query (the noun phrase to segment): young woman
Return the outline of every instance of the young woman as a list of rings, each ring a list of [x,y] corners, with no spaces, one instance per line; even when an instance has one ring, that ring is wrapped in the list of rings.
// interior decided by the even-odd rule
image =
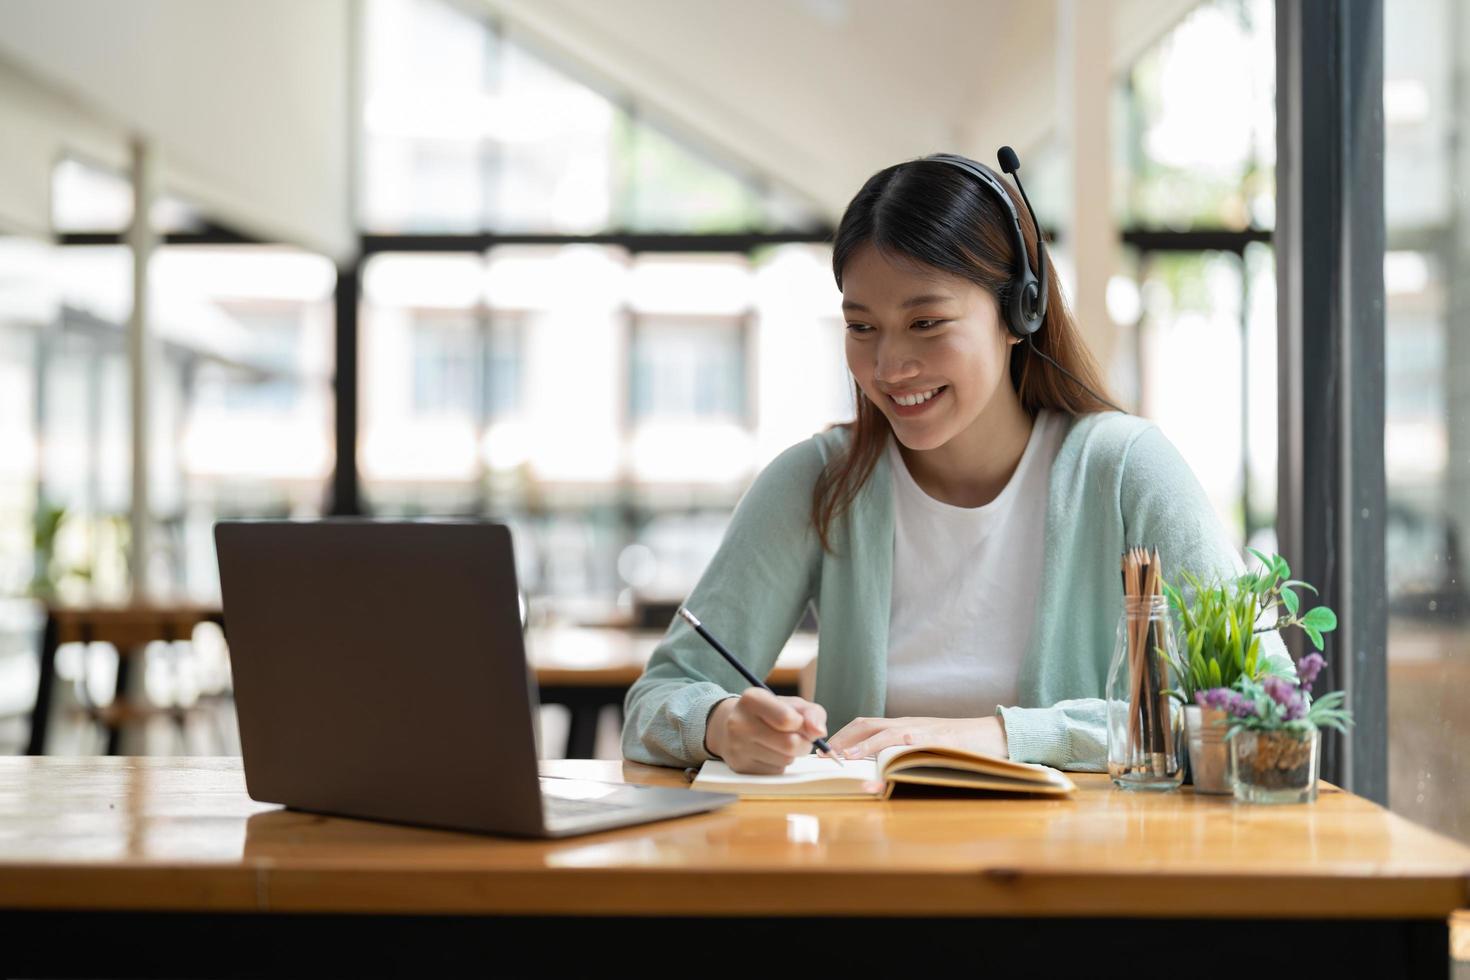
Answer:
[[[1068,311],[1027,207],[995,172],[963,158],[933,157],[892,166],[871,177],[848,206],[835,236],[833,266],[846,318],[846,357],[856,388],[857,418],[789,448],[767,466],[738,505],[719,549],[686,604],[760,676],[766,673],[810,604],[820,619],[815,703],[750,688],[683,620],[676,620],[627,698],[622,750],[630,760],[676,767],[721,757],[738,772],[777,773],[829,731],[833,751],[857,759],[894,744],[940,744],[1069,769],[1105,770],[1104,684],[1122,601],[1119,557],[1126,545],[1158,546],[1168,577],[1186,568],[1204,576],[1233,574],[1241,565],[1199,484],[1176,451],[1150,422],[1107,409],[1096,367]],[[1018,304],[1018,289],[1036,280],[1045,306]],[[1265,654],[1290,661],[1273,633]]]

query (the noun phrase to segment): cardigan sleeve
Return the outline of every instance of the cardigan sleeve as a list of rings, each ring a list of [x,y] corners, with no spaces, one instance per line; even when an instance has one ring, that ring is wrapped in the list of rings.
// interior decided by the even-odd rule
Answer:
[[[1205,580],[1234,577],[1244,566],[1199,482],[1179,452],[1153,424],[1141,425],[1122,451],[1118,496],[1123,544],[1157,545],[1167,580],[1175,580],[1183,569]],[[1107,706],[1099,689],[1097,696],[1060,701],[1048,707],[1003,707],[996,709],[1006,728],[1009,757],[1018,761],[1035,762],[1076,771],[1107,771]],[[1280,636],[1273,632],[1262,635],[1261,652],[1268,671],[1295,675],[1292,663]],[[1096,654],[1110,658],[1111,648]],[[1117,574],[1110,566],[1105,573]]]
[[[812,599],[820,563],[820,547],[810,520],[812,490],[825,461],[815,439],[792,446],[767,465],[737,505],[718,549],[684,604],[757,676],[766,677]],[[640,677],[626,694],[622,749],[627,760],[666,766],[693,766],[711,757],[705,746],[706,721],[715,704],[744,690],[749,685],[681,618],[676,617]]]
[[[997,708],[1007,735],[1007,754],[1012,761],[1036,763],[1071,771],[1103,772],[1107,769],[1106,704],[1102,698],[1086,698],[1060,701],[1050,707],[1032,708],[1005,706]]]

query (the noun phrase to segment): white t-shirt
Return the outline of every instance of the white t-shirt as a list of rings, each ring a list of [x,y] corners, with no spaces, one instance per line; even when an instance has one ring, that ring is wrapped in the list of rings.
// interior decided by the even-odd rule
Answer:
[[[1051,470],[1071,419],[1065,413],[1039,412],[1025,450],[1008,484],[992,502],[976,508],[957,507],[932,498],[914,481],[893,439],[887,449],[893,473],[895,529],[885,716],[979,717],[992,715],[998,705],[1015,705],[1020,664],[1031,636],[1042,569],[1044,530]]]

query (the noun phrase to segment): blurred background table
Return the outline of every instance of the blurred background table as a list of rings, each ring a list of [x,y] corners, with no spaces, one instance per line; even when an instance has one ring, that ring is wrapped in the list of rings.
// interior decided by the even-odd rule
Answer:
[[[110,703],[95,704],[84,699],[83,712],[106,733],[106,754],[117,755],[124,727],[158,713],[172,714],[182,723],[181,709],[132,704],[128,696],[134,677],[134,665],[149,642],[188,642],[199,623],[224,624],[219,606],[188,603],[157,603],[138,606],[96,605],[47,606],[39,649],[38,681],[26,754],[43,755],[55,705],[56,660],[59,647],[67,643],[106,643],[118,650],[117,692]],[[620,717],[626,691],[637,679],[664,634],[660,629],[614,626],[549,625],[529,628],[525,635],[526,652],[539,686],[541,703],[565,706],[569,714],[564,756],[568,758],[594,757],[599,720],[604,709],[615,709]],[[816,656],[816,633],[796,632],[779,658],[767,682],[779,694],[796,694],[801,689],[803,670],[810,672]]]
[[[128,695],[134,663],[149,643],[189,641],[200,622],[222,623],[222,614],[217,606],[191,603],[151,603],[131,605],[47,605],[40,643],[36,700],[32,715],[27,755],[43,755],[50,722],[58,647],[65,643],[104,643],[115,647],[118,655],[116,693],[110,704],[95,704],[85,700],[83,706],[91,718],[107,731],[106,753],[116,755],[124,725],[147,715],[147,711],[129,704]],[[86,684],[80,684],[78,689],[85,692]]]

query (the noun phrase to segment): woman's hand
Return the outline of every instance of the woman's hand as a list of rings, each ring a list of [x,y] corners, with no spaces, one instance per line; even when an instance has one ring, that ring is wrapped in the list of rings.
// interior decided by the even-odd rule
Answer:
[[[813,738],[826,736],[826,712],[822,707],[797,697],[775,695],[761,688],[753,687],[746,690],[737,698],[728,698],[718,703],[711,711],[707,722],[705,745],[707,750],[724,761],[736,772],[754,774],[779,774],[798,757],[811,753]]]
[[[845,758],[862,758],[876,755],[882,749],[896,745],[927,745],[961,749],[1003,759],[1008,758],[1008,748],[1004,726],[998,716],[976,718],[943,718],[909,717],[892,719],[882,718],[857,718],[828,740],[833,751]]]

